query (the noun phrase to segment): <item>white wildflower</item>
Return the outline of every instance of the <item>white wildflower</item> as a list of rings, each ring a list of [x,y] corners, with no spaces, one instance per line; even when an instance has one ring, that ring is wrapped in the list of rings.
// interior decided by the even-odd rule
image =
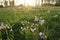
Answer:
[[[20,28],[23,29],[23,27]]]
[[[39,35],[41,38],[47,38],[46,34],[45,36],[44,33],[40,32]]]
[[[26,30],[26,28],[23,28],[22,31]]]
[[[45,22],[45,20],[44,19],[40,20],[39,21],[39,22],[42,26]]]
[[[41,20],[43,17],[40,17]]]
[[[27,25],[27,30],[29,28]]]
[[[58,17],[58,15],[53,16],[56,17]]]
[[[4,29],[4,27],[0,27],[0,31],[2,29]]]
[[[41,32],[40,31],[39,36],[42,36],[44,34]]]
[[[31,23],[29,21],[26,23]]]
[[[24,24],[25,23],[21,24],[24,25]]]
[[[28,20],[24,21],[27,22],[27,21]]]
[[[35,22],[39,21],[38,17],[36,15],[34,19]]]
[[[36,28],[33,29],[36,30]]]
[[[35,24],[34,23],[30,26],[33,27]]]
[[[38,26],[38,24],[35,25]]]
[[[4,24],[5,23],[1,22],[1,26],[4,26]]]
[[[34,22],[32,25],[34,26]]]
[[[23,24],[23,21],[20,22]]]
[[[31,28],[30,27],[31,32],[34,32],[35,30]]]
[[[24,25],[24,23],[25,22],[21,21],[21,24]]]
[[[50,13],[50,10],[47,10],[47,13]]]
[[[10,28],[6,23],[6,27],[9,29]]]
[[[10,29],[9,25],[7,28]]]
[[[44,38],[46,37],[43,35],[39,37]]]
[[[46,38],[47,38],[46,34],[45,37]]]
[[[48,37],[45,35],[43,35],[39,37],[46,39]]]
[[[11,32],[14,30],[10,29]]]

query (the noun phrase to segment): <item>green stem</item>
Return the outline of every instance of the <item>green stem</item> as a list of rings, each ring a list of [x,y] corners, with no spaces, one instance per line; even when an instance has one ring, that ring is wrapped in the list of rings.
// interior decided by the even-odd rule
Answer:
[[[0,40],[2,40],[1,29],[0,31]]]
[[[7,36],[7,40],[10,40],[9,37],[7,30],[8,29],[5,29]]]

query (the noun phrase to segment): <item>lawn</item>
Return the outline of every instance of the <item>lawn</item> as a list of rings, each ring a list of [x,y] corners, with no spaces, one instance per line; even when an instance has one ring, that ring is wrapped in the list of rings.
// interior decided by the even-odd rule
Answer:
[[[18,7],[12,7],[0,8],[0,40],[7,38],[5,39],[10,40],[41,40],[42,39],[40,35],[39,34],[41,31],[44,35],[45,36],[47,37],[42,40],[60,40],[60,7],[54,7],[50,6],[52,7],[46,7],[32,8]]]

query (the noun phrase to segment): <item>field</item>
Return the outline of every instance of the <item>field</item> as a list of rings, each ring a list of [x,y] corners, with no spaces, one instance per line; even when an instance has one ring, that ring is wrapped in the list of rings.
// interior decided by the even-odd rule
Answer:
[[[6,39],[9,40],[43,40],[41,39],[46,40],[60,40],[60,7],[54,7],[50,6],[52,7],[43,7],[35,8],[31,8],[17,7],[12,7],[0,8],[0,40]],[[42,32],[44,35],[45,36],[47,36],[42,38],[40,38],[42,37],[38,34]]]

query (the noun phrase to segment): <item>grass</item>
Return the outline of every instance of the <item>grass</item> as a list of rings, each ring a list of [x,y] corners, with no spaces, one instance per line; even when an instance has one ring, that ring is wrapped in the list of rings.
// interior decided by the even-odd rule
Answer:
[[[10,29],[8,30],[8,29],[3,29],[7,31],[4,31],[2,30],[2,31],[0,31],[0,34],[2,36],[3,34],[7,35],[8,40],[41,40],[41,38],[39,37],[39,32],[43,32],[45,35],[47,35],[48,38],[47,38],[47,40],[60,40],[60,25],[59,24],[60,24],[60,7],[40,7],[40,8],[33,8],[31,9],[29,8],[29,9],[27,8],[14,7],[12,8],[12,7],[9,7],[9,8],[0,8],[0,22],[4,22],[6,24],[7,23],[7,24],[11,24],[11,25],[14,24],[14,26],[12,26],[13,32],[11,32],[9,31]],[[30,22],[29,24],[28,23],[24,23],[25,25],[23,27],[26,27],[27,28],[27,26],[29,26],[29,28],[31,27],[32,24],[34,23],[34,24],[36,24],[34,21],[34,17],[37,15],[39,19],[40,17],[43,17],[45,19],[45,24],[42,26],[39,23],[36,23],[40,25],[38,27],[36,27],[36,25],[33,26],[36,27],[38,29],[33,33],[30,31],[30,29],[27,29],[25,31],[21,31],[20,27],[23,25],[20,22],[23,21],[23,22],[27,20]],[[2,37],[0,37],[0,39],[2,39]],[[56,15],[58,15],[57,17]],[[2,34],[2,35],[1,34]]]

